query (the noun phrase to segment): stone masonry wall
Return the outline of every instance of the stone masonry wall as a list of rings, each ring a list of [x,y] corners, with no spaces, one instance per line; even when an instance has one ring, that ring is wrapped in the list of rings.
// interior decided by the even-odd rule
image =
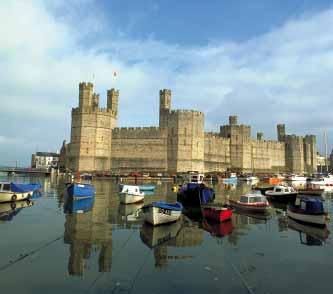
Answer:
[[[112,171],[126,173],[134,171],[163,172],[167,172],[167,129],[155,127],[145,127],[141,128],[115,128],[112,133]]]
[[[223,138],[217,133],[205,133],[204,161],[205,172],[223,172],[230,168],[231,163],[230,162],[230,139]]]

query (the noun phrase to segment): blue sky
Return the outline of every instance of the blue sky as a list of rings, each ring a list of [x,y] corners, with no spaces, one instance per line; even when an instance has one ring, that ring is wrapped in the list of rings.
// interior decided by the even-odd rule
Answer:
[[[2,22],[0,29],[0,164],[13,165],[17,159],[21,165],[29,165],[31,153],[37,151],[54,151],[60,148],[63,139],[70,139],[70,109],[78,104],[78,82],[93,80],[104,104],[107,89],[115,87],[120,90],[119,126],[158,125],[158,93],[161,88],[172,88],[174,108],[193,108],[204,111],[206,116],[206,129],[216,131],[220,125],[226,123],[229,114],[238,114],[240,123],[251,124],[253,137],[257,131],[263,131],[266,138],[276,139],[276,123],[286,123],[288,133],[304,134],[311,133],[318,135],[319,149],[322,150],[322,133],[327,130],[331,149],[333,138],[332,118],[333,62],[333,1],[288,0],[216,1],[124,1],[63,0],[53,1],[0,1],[0,15]],[[113,70],[118,72],[117,79],[112,78]]]

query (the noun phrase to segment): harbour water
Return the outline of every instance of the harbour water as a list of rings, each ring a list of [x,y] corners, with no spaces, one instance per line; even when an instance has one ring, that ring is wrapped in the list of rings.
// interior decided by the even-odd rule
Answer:
[[[14,178],[15,181],[34,182],[39,181],[43,186],[42,196],[33,200],[30,204],[17,203],[16,207],[0,202],[0,274],[1,292],[6,293],[203,293],[296,293],[331,292],[333,288],[331,279],[333,271],[332,222],[327,231],[300,225],[289,220],[284,216],[283,206],[273,212],[270,218],[261,218],[234,213],[232,222],[215,225],[199,219],[195,211],[180,222],[167,226],[153,227],[143,224],[139,216],[140,204],[120,205],[118,201],[118,184],[109,180],[98,180],[93,182],[96,188],[96,196],[91,210],[84,213],[70,213],[64,210],[64,181],[60,178]],[[245,184],[235,187],[224,187],[220,184],[214,186],[217,193],[215,202],[225,202],[226,198],[238,199],[239,195],[248,191],[251,187]],[[172,192],[172,183],[157,182],[155,194],[145,196],[145,203],[159,200],[176,201],[176,193]],[[325,208],[332,214],[332,194],[325,194]]]

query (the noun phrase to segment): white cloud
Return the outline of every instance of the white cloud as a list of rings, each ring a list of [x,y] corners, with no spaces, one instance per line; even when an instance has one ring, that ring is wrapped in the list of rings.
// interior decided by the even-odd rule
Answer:
[[[1,132],[4,137],[16,136],[27,142],[33,142],[21,154],[13,153],[0,139],[0,163],[4,155],[29,159],[30,153],[35,151],[34,147],[57,150],[65,136],[68,140],[70,128],[70,108],[77,106],[78,82],[84,80],[91,80],[94,73],[97,88],[105,102],[105,90],[114,86],[120,89],[120,125],[158,124],[158,89],[170,87],[173,91],[173,103],[175,107],[200,109],[206,112],[206,126],[212,128],[225,123],[229,114],[238,114],[240,121],[252,125],[255,130],[262,130],[270,137],[275,137],[275,123],[286,122],[288,131],[303,134],[309,132],[321,134],[324,129],[329,130],[329,137],[333,138],[331,104],[333,65],[333,36],[328,28],[333,27],[333,10],[329,10],[290,21],[268,33],[242,43],[225,42],[208,44],[201,47],[188,47],[177,44],[168,44],[153,39],[141,40],[119,39],[116,33],[120,28],[107,28],[106,37],[87,45],[84,41],[96,33],[102,34],[105,29],[105,16],[95,9],[93,0],[87,0],[88,9],[84,11],[83,4],[74,2],[68,8],[65,2],[54,2],[0,1],[0,18],[2,22],[0,29],[0,97],[1,105],[0,114]],[[118,76],[115,81],[111,75],[116,69]]]

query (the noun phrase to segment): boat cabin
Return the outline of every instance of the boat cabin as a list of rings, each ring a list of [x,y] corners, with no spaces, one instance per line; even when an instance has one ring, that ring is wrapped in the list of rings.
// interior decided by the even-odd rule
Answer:
[[[324,213],[323,201],[321,199],[315,198],[299,198],[301,199],[297,199],[295,204],[303,211],[306,213],[316,214],[320,214]]]
[[[293,187],[285,186],[276,186],[273,188],[273,192],[276,193],[294,193],[295,191]]]
[[[203,183],[204,178],[204,174],[190,174],[188,175],[189,179],[189,183],[195,183],[199,184]]]
[[[242,203],[247,204],[262,203],[266,203],[267,201],[266,197],[262,195],[260,191],[252,191],[250,194],[242,195],[240,198],[239,202]]]
[[[142,193],[141,192],[139,186],[131,185],[123,185],[122,188],[121,193],[136,194]]]
[[[11,184],[7,182],[4,182],[0,183],[0,192],[11,192]]]

